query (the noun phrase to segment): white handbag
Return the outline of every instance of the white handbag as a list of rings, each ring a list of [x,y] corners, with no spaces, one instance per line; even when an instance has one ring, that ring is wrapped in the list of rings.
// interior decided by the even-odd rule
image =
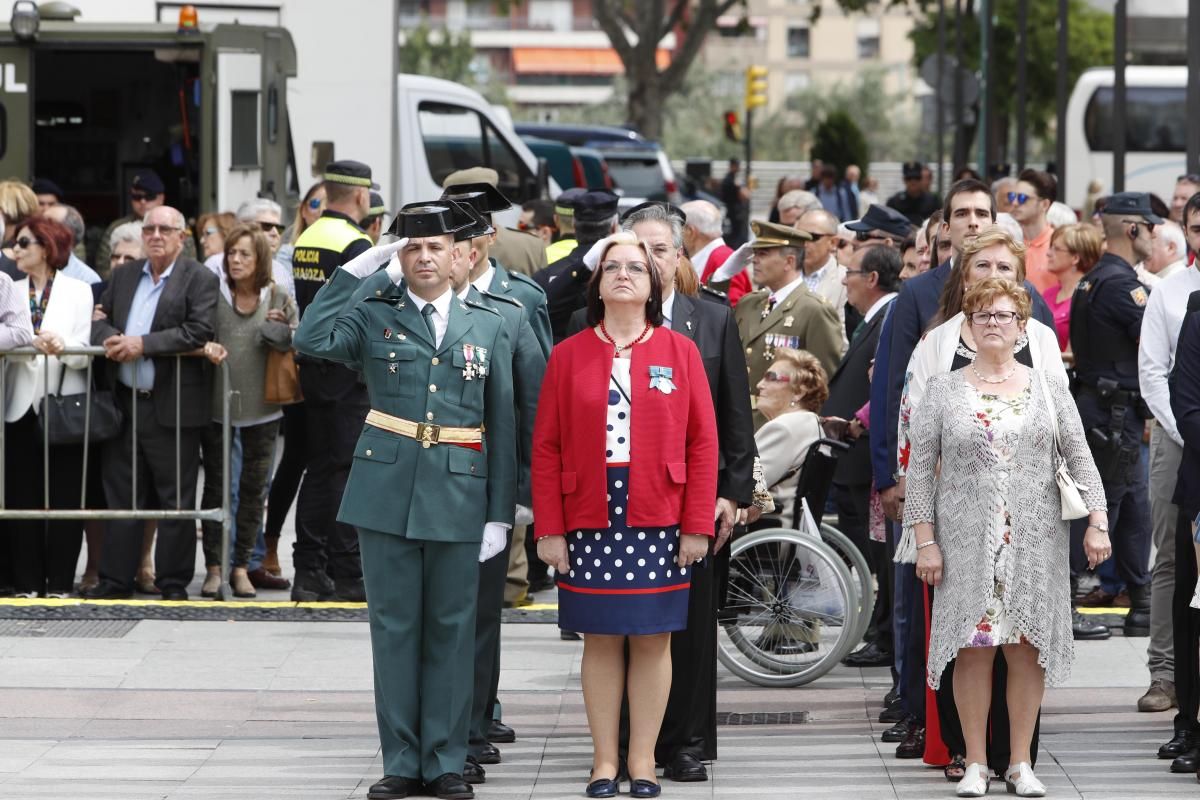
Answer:
[[[1067,464],[1062,454],[1056,409],[1047,384],[1044,371],[1037,370],[1042,391],[1048,410],[1055,441],[1058,464],[1055,477],[1060,492],[1061,510],[1061,518],[1065,520],[1074,520],[1087,516],[1089,511],[1081,493],[1087,490],[1086,486],[1079,485],[1070,474]]]

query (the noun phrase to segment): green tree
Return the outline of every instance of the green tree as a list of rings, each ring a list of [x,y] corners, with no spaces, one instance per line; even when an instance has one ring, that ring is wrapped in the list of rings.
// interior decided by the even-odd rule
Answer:
[[[870,163],[870,152],[862,132],[845,110],[835,110],[827,115],[817,127],[811,152],[812,158],[818,158],[826,163],[844,167],[851,164],[856,164],[862,167]]]
[[[417,26],[406,31],[404,44],[400,46],[400,71],[404,73],[417,74],[440,78],[461,83],[476,84],[476,79],[471,66],[475,53],[468,30],[456,35],[445,28],[433,29],[424,18]]]

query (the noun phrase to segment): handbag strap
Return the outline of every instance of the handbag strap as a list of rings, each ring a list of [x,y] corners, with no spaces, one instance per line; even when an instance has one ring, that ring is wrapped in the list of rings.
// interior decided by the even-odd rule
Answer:
[[[1045,370],[1036,370],[1044,400],[1049,411],[1049,417],[1057,449],[1060,444],[1056,407],[1049,390],[1045,375]]]

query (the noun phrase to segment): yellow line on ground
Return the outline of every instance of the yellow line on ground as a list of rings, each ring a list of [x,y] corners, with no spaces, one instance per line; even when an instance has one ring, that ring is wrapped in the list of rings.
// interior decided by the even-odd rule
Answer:
[[[1126,607],[1079,607],[1076,610],[1083,614],[1098,615],[1105,615],[1107,614],[1124,616],[1128,614],[1130,609]]]

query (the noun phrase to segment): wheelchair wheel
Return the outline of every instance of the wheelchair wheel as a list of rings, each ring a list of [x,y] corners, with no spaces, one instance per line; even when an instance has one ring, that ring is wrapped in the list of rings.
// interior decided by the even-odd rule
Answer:
[[[858,626],[854,638],[855,643],[862,640],[870,624],[876,600],[874,580],[868,563],[864,555],[853,542],[835,527],[822,523],[820,527],[822,540],[841,556],[858,588],[859,612]]]
[[[771,528],[743,536],[732,543],[727,602],[721,614],[717,657],[726,668],[746,681],[765,687],[791,687],[809,683],[832,669],[858,642],[859,611],[858,586],[840,555],[822,541],[792,529]]]

